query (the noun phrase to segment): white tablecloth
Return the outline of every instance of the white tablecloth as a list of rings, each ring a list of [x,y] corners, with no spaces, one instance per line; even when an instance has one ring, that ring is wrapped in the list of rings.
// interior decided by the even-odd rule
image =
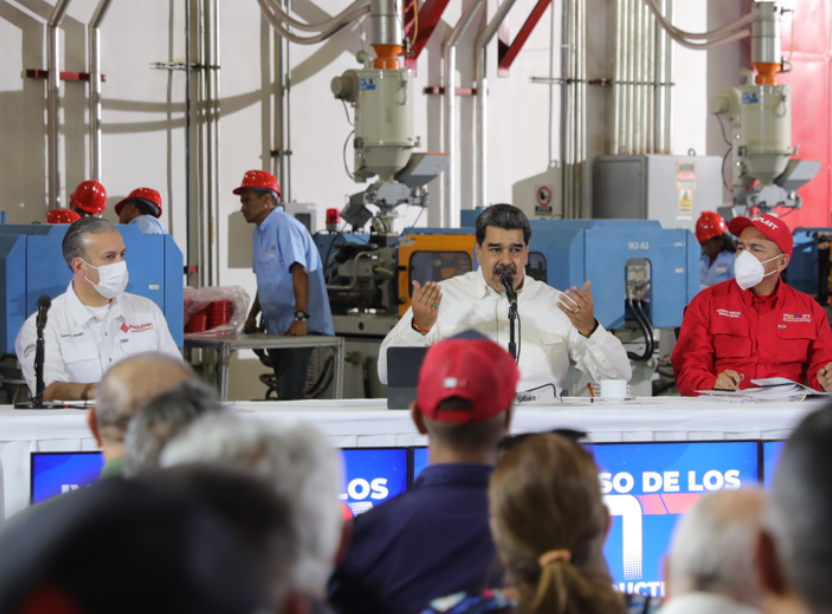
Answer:
[[[661,397],[614,404],[601,402],[549,403],[523,404],[516,409],[512,432],[528,432],[568,427],[586,431],[593,442],[696,441],[742,439],[785,439],[805,413],[824,405],[816,401],[782,405],[776,404],[741,405],[674,397]],[[85,411],[71,409],[31,411],[15,410],[8,406],[0,406],[0,519],[8,516],[28,505],[30,484],[30,452],[95,450],[96,445],[87,428]],[[408,411],[389,411],[384,400],[328,400],[324,401],[268,402],[239,403],[234,406],[247,418],[269,420],[285,418],[308,420],[322,430],[336,447],[403,447],[426,444],[426,438],[417,433]]]

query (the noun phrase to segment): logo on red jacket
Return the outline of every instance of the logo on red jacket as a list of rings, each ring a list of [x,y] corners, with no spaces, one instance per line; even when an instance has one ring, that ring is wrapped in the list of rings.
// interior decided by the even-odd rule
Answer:
[[[739,319],[741,316],[741,312],[737,311],[731,311],[721,308],[716,310],[717,315],[728,318]]]
[[[804,322],[810,323],[812,322],[812,318],[811,314],[805,313],[783,313],[783,322],[793,323]]]

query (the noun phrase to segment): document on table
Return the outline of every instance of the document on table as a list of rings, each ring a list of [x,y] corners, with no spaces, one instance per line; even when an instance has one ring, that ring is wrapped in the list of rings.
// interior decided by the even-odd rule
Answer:
[[[801,401],[808,397],[832,396],[832,394],[818,391],[806,386],[785,378],[765,378],[750,380],[754,387],[736,391],[720,390],[697,391],[701,396],[698,398],[710,399],[717,398],[724,401],[741,403],[790,402]]]

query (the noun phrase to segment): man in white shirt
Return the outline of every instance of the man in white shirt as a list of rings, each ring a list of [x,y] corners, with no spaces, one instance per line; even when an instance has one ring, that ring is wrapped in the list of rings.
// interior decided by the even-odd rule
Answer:
[[[121,235],[112,223],[97,217],[88,217],[72,224],[65,235],[62,245],[64,259],[74,275],[66,292],[52,300],[45,328],[44,400],[88,400],[94,398],[98,383],[109,368],[124,358],[149,351],[158,351],[181,359],[181,355],[170,333],[163,313],[150,299],[123,292],[128,282],[128,273],[124,256],[126,249]],[[34,396],[36,385],[35,379],[36,313],[25,322],[16,340],[15,349],[27,384]]]
[[[509,303],[500,279],[505,272],[511,273],[517,293],[519,325],[516,330],[521,376],[518,392],[552,384],[559,397],[571,363],[594,379],[631,379],[631,367],[624,346],[595,319],[589,280],[581,289],[576,286],[562,293],[524,274],[528,260],[531,229],[528,219],[520,209],[501,203],[487,208],[476,220],[476,254],[480,269],[439,283],[427,282],[423,287],[415,280],[411,307],[387,336],[381,347],[378,366],[380,382],[387,383],[387,348],[394,346],[429,346],[465,330],[474,329],[506,348],[509,341]]]

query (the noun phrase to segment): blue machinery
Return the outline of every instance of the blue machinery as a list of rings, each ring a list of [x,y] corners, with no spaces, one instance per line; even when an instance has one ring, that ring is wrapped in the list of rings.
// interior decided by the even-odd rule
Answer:
[[[657,221],[604,220],[547,221],[532,221],[528,274],[558,289],[565,289],[591,280],[596,317],[607,329],[623,329],[627,318],[626,305],[629,285],[645,303],[648,317],[655,328],[674,328],[681,325],[684,309],[700,288],[699,271],[700,247],[689,230],[663,229]],[[433,237],[437,235],[473,236],[473,210],[463,213],[463,229],[407,229],[394,241],[395,247],[379,247],[371,249],[375,237],[366,234],[346,235],[317,235],[315,240],[323,257],[334,272],[341,249],[370,255],[362,272],[359,262],[354,268],[338,269],[339,282],[329,285],[332,304],[344,304],[340,295],[349,290],[355,296],[362,277],[369,280],[374,269],[395,270],[401,276],[414,268],[413,261],[417,254],[431,251],[441,254],[450,252],[451,236],[442,248],[431,247],[419,248],[420,237]],[[395,316],[395,308],[370,299],[367,295],[363,303],[354,305],[353,311],[368,307]],[[408,246],[409,262],[400,261],[404,238],[414,243]],[[437,266],[431,279],[442,280],[441,267]],[[471,270],[476,266],[474,250],[469,253]],[[398,305],[407,301],[394,296],[391,303]],[[410,288],[410,283],[400,285],[391,280],[395,288]],[[358,279],[348,283],[350,276]]]
[[[61,245],[68,225],[0,225],[0,323],[0,345],[5,353],[14,354],[14,343],[18,333],[27,317],[35,312],[38,297],[45,294],[53,298],[65,292],[73,275],[63,260]],[[164,313],[172,336],[180,347],[183,343],[183,255],[169,235],[143,235],[136,226],[118,225],[127,249],[126,259],[130,278],[126,291],[152,299]]]
[[[640,373],[631,380],[631,388],[642,395],[651,395],[650,381],[654,367],[652,328],[672,329],[681,326],[684,310],[700,288],[700,247],[689,230],[663,229],[658,221],[627,220],[571,221],[533,220],[528,275],[561,290],[591,281],[596,317],[607,329],[621,331],[622,341],[645,349],[630,357],[639,359]],[[384,395],[371,364],[378,352],[378,344],[410,304],[411,280],[437,281],[475,269],[474,224],[478,211],[463,211],[462,229],[407,229],[399,236],[380,236],[364,234],[317,234],[315,240],[327,270],[328,290],[336,334],[347,337],[347,356],[353,355],[356,373],[347,372],[346,383],[364,381],[364,389],[349,390],[346,396]],[[586,382],[575,382],[575,390],[586,386]]]

